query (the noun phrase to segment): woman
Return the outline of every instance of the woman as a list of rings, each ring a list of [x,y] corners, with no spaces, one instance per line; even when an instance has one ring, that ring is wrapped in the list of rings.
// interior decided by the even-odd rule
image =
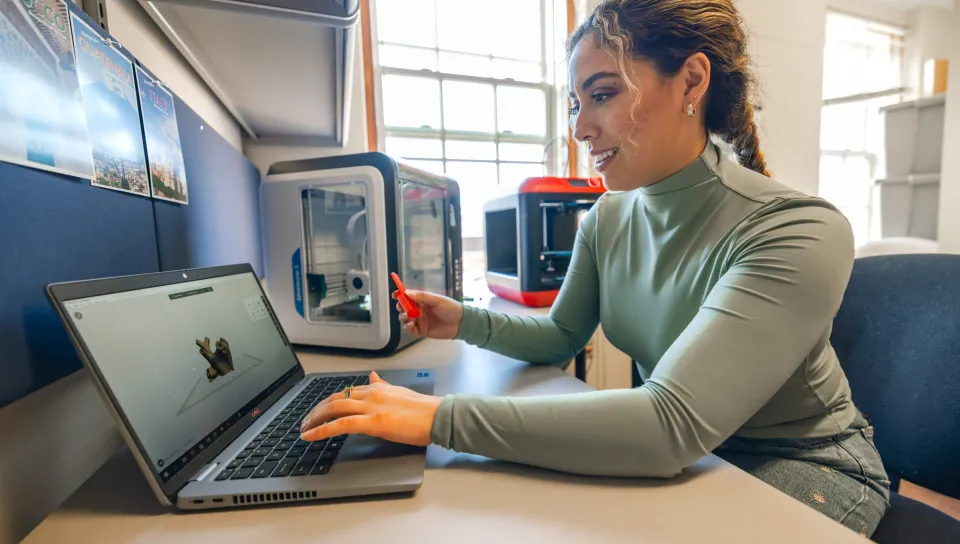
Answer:
[[[829,341],[832,321],[851,273],[853,249],[852,231],[841,213],[822,200],[798,193],[770,179],[759,144],[750,101],[752,82],[739,15],[730,0],[606,0],[569,38],[571,109],[575,137],[588,146],[609,192],[591,209],[578,232],[570,268],[549,317],[518,318],[472,308],[435,294],[410,293],[423,312],[415,322],[400,314],[409,332],[434,338],[459,339],[512,357],[542,364],[562,364],[583,348],[599,322],[611,342],[639,363],[645,383],[636,389],[537,398],[429,397],[383,383],[374,374],[372,384],[323,401],[304,422],[305,440],[358,432],[419,446],[433,443],[456,450],[574,473],[619,476],[670,477],[712,452],[858,532],[871,535],[888,505],[889,483],[872,440],[872,429],[852,404],[850,388]],[[710,137],[731,146],[736,157],[726,157]]]

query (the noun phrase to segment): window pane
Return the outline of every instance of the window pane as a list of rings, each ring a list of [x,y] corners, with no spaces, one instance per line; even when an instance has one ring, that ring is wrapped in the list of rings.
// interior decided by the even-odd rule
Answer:
[[[437,71],[437,60],[435,51],[383,44],[379,48],[379,62],[383,66],[414,70],[429,69],[427,70]]]
[[[842,157],[828,156],[821,159],[821,176],[826,182],[821,184],[821,196],[838,207],[867,207],[870,202],[870,194],[871,180],[869,163],[865,157],[847,157],[845,161]]]
[[[443,104],[444,124],[446,130],[482,132],[490,133],[494,132],[494,90],[492,85],[452,81],[443,81]]]
[[[438,175],[444,175],[443,161],[406,160],[402,162]]]
[[[904,38],[904,29],[889,26],[858,18],[830,12],[827,17],[824,62],[823,97],[828,98],[891,89],[901,86]]]
[[[821,155],[820,162],[820,194],[826,199],[832,201],[829,195],[835,186],[843,183],[843,157],[832,155]]]
[[[861,102],[822,107],[821,132],[821,149],[843,151],[847,150],[860,151],[864,150],[865,140],[866,106]]]
[[[446,73],[468,75],[480,77],[491,77],[491,62],[489,57],[465,54],[451,53],[440,52],[439,55],[439,61],[440,71]]]
[[[489,28],[496,28],[496,33],[492,35],[493,39],[488,38],[490,51],[494,56],[535,61],[539,61],[542,56],[542,46],[540,0],[497,0],[493,2],[478,2],[478,4],[487,4],[492,13],[502,14],[509,13],[507,17],[498,17],[496,25]]]
[[[501,79],[512,79],[518,81],[541,82],[543,78],[541,63],[534,63],[500,59],[493,59],[493,77]]]
[[[447,175],[459,183],[461,197],[463,237],[482,237],[483,205],[487,199],[494,196],[497,185],[497,167],[495,163],[468,162],[448,162],[447,167]]]
[[[492,142],[461,141],[455,140],[447,140],[445,143],[446,148],[445,153],[446,158],[461,159],[484,160],[496,160],[496,144]]]
[[[512,18],[512,10],[501,6],[502,0],[477,2],[469,2],[462,0],[437,0],[438,36],[438,48],[452,51],[485,54],[490,54],[491,47],[504,36],[501,21]],[[400,0],[384,0],[403,5],[406,3]]]
[[[503,133],[510,132],[517,134],[522,134],[543,136],[546,132],[546,98],[543,90],[517,87],[501,86],[497,90],[497,115],[499,131]]]
[[[436,47],[436,28],[435,5],[434,0],[378,0],[376,4],[377,26],[378,39],[385,42],[432,47]]]
[[[439,81],[426,78],[391,75],[383,75],[383,92],[384,124],[389,127],[428,127],[436,129],[440,129],[440,88]]]
[[[858,247],[869,241],[869,212],[867,207],[843,207],[839,209],[847,218],[851,225],[855,240],[855,245]]]
[[[394,157],[433,158],[439,159],[443,157],[443,147],[440,139],[403,138],[391,137],[385,138],[386,149],[386,153]]]
[[[500,194],[508,192],[514,192],[519,185],[527,178],[544,176],[544,168],[542,164],[525,163],[502,163],[499,170],[500,176]]]
[[[544,146],[539,144],[505,143],[499,144],[499,160],[505,161],[543,162],[544,158]]]

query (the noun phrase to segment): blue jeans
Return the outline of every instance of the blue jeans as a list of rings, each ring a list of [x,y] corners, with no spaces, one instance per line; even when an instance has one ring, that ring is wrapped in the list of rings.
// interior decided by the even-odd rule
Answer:
[[[713,452],[725,460],[862,535],[871,536],[889,505],[890,482],[873,442],[873,426],[859,413],[849,428],[841,433],[829,437],[794,439],[761,439],[732,437]]]

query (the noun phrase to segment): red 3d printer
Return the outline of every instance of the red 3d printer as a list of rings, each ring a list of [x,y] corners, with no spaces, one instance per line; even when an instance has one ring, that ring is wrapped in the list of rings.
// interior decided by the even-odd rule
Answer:
[[[526,179],[515,193],[489,201],[484,206],[484,232],[486,255],[486,281],[491,292],[506,299],[531,307],[542,307],[551,305],[558,294],[570,262],[576,234],[582,219],[605,191],[600,178],[587,178],[534,177]]]

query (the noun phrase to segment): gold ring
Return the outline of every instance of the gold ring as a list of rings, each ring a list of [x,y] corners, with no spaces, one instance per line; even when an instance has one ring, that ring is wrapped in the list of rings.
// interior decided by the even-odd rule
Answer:
[[[349,399],[350,398],[350,394],[352,387],[353,386],[347,386],[344,390],[344,397],[345,399]]]

